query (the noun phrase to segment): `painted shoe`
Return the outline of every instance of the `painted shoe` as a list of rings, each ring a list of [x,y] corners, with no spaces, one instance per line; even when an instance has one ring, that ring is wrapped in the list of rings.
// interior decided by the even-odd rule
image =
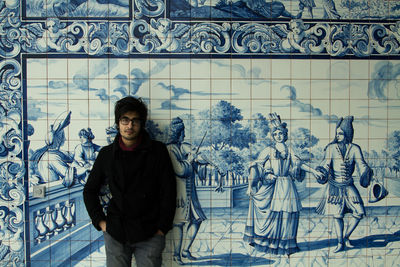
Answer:
[[[337,253],[344,250],[344,244],[342,243],[338,243],[337,247],[332,251],[335,253]]]
[[[354,244],[353,246],[348,238],[346,238],[345,241],[345,246],[348,248],[354,248]]]
[[[184,250],[183,252],[182,250],[182,257],[185,258],[189,259],[190,260],[196,260],[196,258],[192,256],[190,252],[188,250]]]
[[[174,254],[173,259],[174,261],[181,265],[185,264],[182,262],[181,256]]]

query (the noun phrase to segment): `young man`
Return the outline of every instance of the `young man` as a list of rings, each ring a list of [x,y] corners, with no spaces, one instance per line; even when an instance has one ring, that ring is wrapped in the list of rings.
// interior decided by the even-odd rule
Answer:
[[[133,253],[138,267],[162,266],[161,254],[165,246],[165,235],[172,227],[176,203],[176,184],[174,172],[168,152],[164,144],[150,139],[148,134],[144,128],[147,116],[147,108],[141,100],[129,96],[118,101],[115,106],[115,122],[118,129],[118,133],[113,143],[101,149],[88,178],[83,193],[86,208],[95,228],[104,232],[104,238],[107,262],[108,267],[119,267],[130,266]],[[112,196],[105,215],[99,200],[100,189],[105,185],[108,186]]]

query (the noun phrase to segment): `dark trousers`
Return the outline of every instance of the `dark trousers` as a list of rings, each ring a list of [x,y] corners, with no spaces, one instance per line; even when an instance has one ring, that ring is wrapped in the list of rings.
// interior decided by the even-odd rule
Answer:
[[[159,235],[155,235],[144,241],[139,242],[131,244],[123,244],[119,242],[109,235],[108,233],[104,232],[104,238],[106,253],[106,257],[107,267],[131,267],[132,256],[134,256],[136,261],[137,267],[157,267],[161,266],[162,262],[162,252],[165,247],[165,236]]]

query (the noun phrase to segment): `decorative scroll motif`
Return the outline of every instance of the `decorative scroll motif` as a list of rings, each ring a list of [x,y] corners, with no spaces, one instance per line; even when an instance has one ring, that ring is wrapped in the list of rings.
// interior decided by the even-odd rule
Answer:
[[[74,22],[68,25],[55,18],[47,20],[46,24],[40,23],[31,23],[23,25],[18,29],[9,29],[8,40],[1,48],[2,55],[16,55],[22,47],[23,51],[31,53],[52,52],[83,52],[90,55],[102,55],[109,53],[119,56],[134,54],[161,53],[181,53],[202,54],[214,53],[221,54],[234,52],[238,54],[295,54],[299,55],[322,54],[338,57],[350,56],[363,57],[374,55],[394,55],[398,54],[400,44],[399,23],[386,25],[382,24],[351,24],[305,23],[300,19],[294,19],[287,23],[273,24],[249,23],[175,23],[166,18],[151,19],[149,23],[140,19],[130,23],[104,22]]]
[[[204,53],[210,53],[214,52],[221,53],[227,52],[230,46],[228,30],[230,30],[230,26],[227,22],[220,25],[213,23],[201,23],[192,25],[180,23],[174,24],[168,19],[160,19],[156,20],[152,19],[149,24],[142,20],[136,21],[131,24],[130,30],[130,34],[133,38],[133,47],[135,47],[138,52],[143,53],[177,52]]]
[[[163,0],[136,0],[134,1],[135,5],[135,12],[134,16],[138,19],[144,16],[149,17],[156,17],[162,15],[162,14],[165,10],[165,5]]]
[[[37,244],[49,239],[54,236],[59,234],[65,231],[74,226],[76,222],[75,203],[67,200],[48,207],[43,210],[38,210],[35,214],[34,220],[35,228],[35,232],[34,236],[35,244]]]
[[[21,33],[18,28],[21,24],[19,17],[19,0],[13,0],[9,1],[5,1],[2,4],[2,9],[0,9],[0,58],[12,58],[18,55],[21,51],[19,42],[21,37]]]
[[[0,195],[0,262],[6,262],[12,266],[24,266],[24,260],[23,234],[24,226],[24,214],[22,206],[25,200],[23,181],[25,173],[25,165],[22,159],[23,144],[21,122],[21,80],[20,76],[21,72],[21,66],[19,62],[13,59],[3,59],[0,63],[0,84],[1,88],[0,93],[0,163]],[[8,39],[4,38],[1,39],[1,55],[4,56],[4,52],[8,50],[7,55],[13,55],[19,51],[18,42],[13,42],[9,40],[15,40],[17,32],[12,29],[9,32]],[[11,20],[3,19],[3,31],[5,25]],[[29,127],[26,130],[29,136],[31,130]]]
[[[329,25],[325,24],[318,24],[311,27],[309,26],[311,25],[305,26],[302,20],[296,19],[289,22],[289,25],[283,24],[270,25],[256,24],[245,24],[241,25],[237,23],[233,24],[232,45],[234,50],[239,53],[288,53],[299,52],[304,54],[317,53],[322,53],[324,50],[324,43],[330,43],[326,38],[326,34],[329,30]]]

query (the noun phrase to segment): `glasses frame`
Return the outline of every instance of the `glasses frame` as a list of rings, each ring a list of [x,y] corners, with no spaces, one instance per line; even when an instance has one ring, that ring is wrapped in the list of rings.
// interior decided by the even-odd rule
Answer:
[[[141,119],[137,118],[128,119],[130,118],[123,116],[125,117],[121,117],[119,120],[120,123],[125,126],[128,125],[130,124],[128,123],[132,123],[132,126],[137,126],[141,125]]]

